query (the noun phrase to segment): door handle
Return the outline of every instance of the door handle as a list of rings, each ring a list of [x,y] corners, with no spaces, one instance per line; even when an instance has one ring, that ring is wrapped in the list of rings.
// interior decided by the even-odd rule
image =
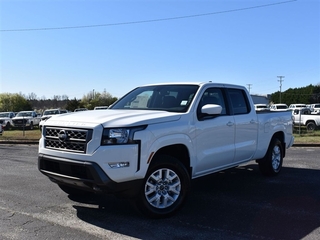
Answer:
[[[230,127],[234,125],[234,123],[230,121],[226,124],[226,125]]]

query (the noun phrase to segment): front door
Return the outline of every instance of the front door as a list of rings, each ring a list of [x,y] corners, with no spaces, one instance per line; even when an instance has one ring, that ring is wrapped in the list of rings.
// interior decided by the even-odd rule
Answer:
[[[196,136],[195,140],[197,157],[197,163],[194,172],[195,176],[200,176],[213,171],[217,170],[233,163],[235,151],[235,145],[234,141],[235,137],[235,125],[234,118],[229,112],[225,99],[226,99],[222,89],[218,88],[208,88],[204,93],[198,107],[197,119],[195,124],[196,128]],[[222,111],[220,115],[214,116],[206,116],[201,114],[201,107],[206,104],[216,104],[222,106]]]

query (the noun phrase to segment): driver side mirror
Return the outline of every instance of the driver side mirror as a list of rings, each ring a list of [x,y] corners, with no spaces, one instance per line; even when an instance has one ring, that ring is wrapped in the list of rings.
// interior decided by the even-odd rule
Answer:
[[[220,105],[214,104],[208,104],[204,105],[201,109],[201,113],[209,115],[220,115],[222,111],[222,107]]]

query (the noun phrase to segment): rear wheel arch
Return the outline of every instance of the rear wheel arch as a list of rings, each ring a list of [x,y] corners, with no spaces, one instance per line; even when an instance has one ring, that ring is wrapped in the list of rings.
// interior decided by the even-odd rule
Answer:
[[[308,120],[306,123],[307,130],[312,131],[314,131],[315,130],[317,126],[314,120]]]
[[[284,132],[276,132],[271,139],[270,144],[271,142],[274,138],[278,138],[276,139],[280,140],[282,146],[283,156],[284,158],[286,154],[286,147],[285,140],[285,136]]]
[[[284,138],[281,139],[281,134],[275,134],[272,138],[268,147],[266,154],[263,158],[258,160],[259,168],[262,174],[268,176],[272,176],[276,175],[280,172],[282,168],[283,160],[285,153],[285,149]]]

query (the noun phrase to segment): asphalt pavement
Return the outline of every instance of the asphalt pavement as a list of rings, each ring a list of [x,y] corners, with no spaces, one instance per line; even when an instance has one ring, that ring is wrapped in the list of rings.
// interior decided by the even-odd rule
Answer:
[[[88,196],[75,198],[67,195],[37,169],[37,145],[10,145],[0,144],[0,239],[7,240],[12,239],[37,240],[48,239],[85,240],[116,239],[150,239],[154,240],[169,239],[201,239],[270,240],[293,240],[298,239],[315,240],[320,238],[320,182],[319,178],[320,166],[319,156],[320,148],[302,147],[293,147],[288,150],[281,173],[275,177],[264,177],[260,172],[257,164],[253,161],[245,165],[193,180],[191,191],[184,207],[172,217],[165,219],[149,219],[139,214],[127,200],[117,198],[111,195],[103,196]]]

